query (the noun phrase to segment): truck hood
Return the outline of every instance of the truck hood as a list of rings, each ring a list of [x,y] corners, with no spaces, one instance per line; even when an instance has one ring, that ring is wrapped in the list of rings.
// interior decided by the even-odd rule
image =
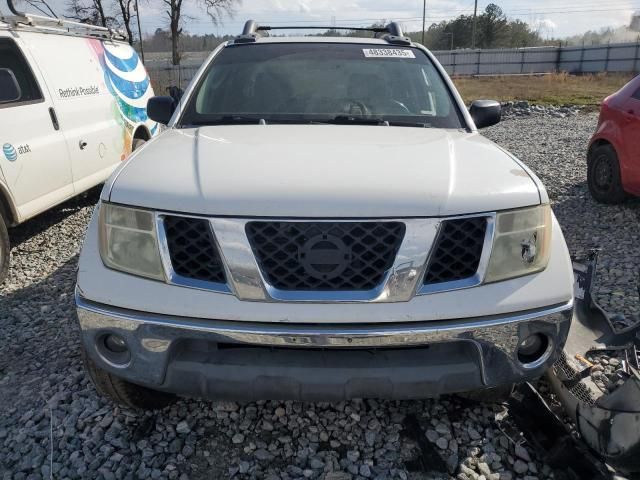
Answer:
[[[453,215],[498,210],[540,204],[540,193],[531,175],[512,157],[479,134],[453,130],[403,127],[323,125],[234,125],[168,130],[135,153],[113,181],[109,199],[113,202],[161,210],[217,216],[321,217],[416,217]]]

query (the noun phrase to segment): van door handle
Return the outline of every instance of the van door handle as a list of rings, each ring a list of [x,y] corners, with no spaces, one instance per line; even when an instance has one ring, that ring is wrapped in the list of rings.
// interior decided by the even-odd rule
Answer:
[[[53,107],[49,107],[49,112],[52,123],[55,130],[58,131],[60,128],[56,113]]]

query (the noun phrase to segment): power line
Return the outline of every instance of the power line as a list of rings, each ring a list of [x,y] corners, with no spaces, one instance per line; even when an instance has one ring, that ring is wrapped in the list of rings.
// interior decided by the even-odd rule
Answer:
[[[640,8],[640,4],[634,5],[618,8],[611,8],[617,5],[614,3],[607,8],[582,8],[584,4],[569,5],[562,7],[554,7],[532,10],[534,9],[512,10],[504,11],[506,16],[538,15],[547,14],[559,15],[560,14],[591,13],[632,10]],[[280,24],[302,24],[327,23],[327,19],[303,19],[281,20],[271,20],[265,19],[258,23],[275,25]],[[361,18],[339,19],[335,23],[345,23],[349,24],[365,22],[372,22],[379,21],[382,17],[372,17],[368,18]],[[442,20],[451,18],[456,16],[451,14],[443,14],[441,15],[425,15],[426,20]],[[422,16],[415,16],[411,17],[392,17],[396,21],[418,21],[422,19]],[[245,21],[233,21],[221,22],[225,25],[243,25]],[[188,24],[211,24],[207,21],[193,21]],[[469,7],[465,9],[450,10],[454,12],[465,12],[471,9]],[[598,6],[602,6],[601,2]]]

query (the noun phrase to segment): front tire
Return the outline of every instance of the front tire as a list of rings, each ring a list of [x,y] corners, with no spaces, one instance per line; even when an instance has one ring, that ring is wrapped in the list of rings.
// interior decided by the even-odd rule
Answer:
[[[8,275],[10,258],[10,245],[8,233],[7,226],[5,219],[0,208],[0,283],[1,285]]]
[[[155,410],[164,408],[174,402],[176,398],[174,395],[154,390],[128,382],[98,367],[93,360],[91,360],[83,349],[83,361],[85,370],[100,396],[108,397],[120,404],[132,408],[148,410]]]
[[[138,138],[134,138],[132,144],[132,152],[135,151],[146,143],[147,141],[146,139]]]
[[[590,192],[593,198],[600,203],[611,204],[617,204],[623,202],[627,196],[622,187],[620,168],[617,155],[613,147],[607,144],[596,147],[589,153],[588,164],[587,179]]]

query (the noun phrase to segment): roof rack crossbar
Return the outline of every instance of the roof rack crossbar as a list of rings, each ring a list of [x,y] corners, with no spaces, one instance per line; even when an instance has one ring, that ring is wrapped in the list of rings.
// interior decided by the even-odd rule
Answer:
[[[325,25],[284,25],[280,26],[264,25],[260,25],[254,20],[247,20],[242,31],[242,36],[250,35],[271,30],[352,30],[360,32],[387,33],[397,37],[402,37],[402,29],[398,23],[392,22],[387,25],[380,27],[340,27],[333,25],[329,26]]]
[[[245,24],[241,35],[236,38],[235,43],[244,43],[255,42],[260,32],[264,31],[281,30],[335,30],[358,31],[366,31],[375,33],[377,37],[381,34],[387,34],[380,37],[391,44],[406,45],[411,45],[411,40],[403,35],[402,29],[398,23],[392,22],[385,26],[377,27],[359,27],[337,26],[300,25],[292,26],[279,26],[259,25],[253,20],[248,20]]]
[[[257,26],[256,31],[286,30],[308,30],[312,29],[327,30],[336,30],[359,31],[367,31],[375,33],[388,33],[389,29],[386,27],[358,27],[324,26],[263,26]]]

